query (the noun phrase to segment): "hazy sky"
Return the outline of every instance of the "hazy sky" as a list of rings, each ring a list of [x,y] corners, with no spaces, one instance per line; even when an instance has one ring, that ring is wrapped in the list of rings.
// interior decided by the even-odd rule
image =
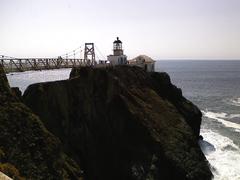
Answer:
[[[140,54],[145,54],[157,59],[193,59],[240,59],[240,0],[122,0],[118,1],[110,0],[0,0],[0,54],[10,55],[16,57],[52,57],[60,55],[72,50],[87,42],[94,42],[103,54],[107,55],[112,53],[112,43],[117,36],[122,40],[126,55],[131,58]]]

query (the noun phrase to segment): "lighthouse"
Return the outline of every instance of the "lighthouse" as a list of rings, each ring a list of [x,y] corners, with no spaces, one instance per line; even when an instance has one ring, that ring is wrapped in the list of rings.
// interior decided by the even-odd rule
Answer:
[[[111,65],[122,65],[127,64],[127,56],[125,55],[124,54],[122,46],[122,42],[119,38],[118,36],[117,38],[113,43],[113,55],[109,55],[107,58]]]

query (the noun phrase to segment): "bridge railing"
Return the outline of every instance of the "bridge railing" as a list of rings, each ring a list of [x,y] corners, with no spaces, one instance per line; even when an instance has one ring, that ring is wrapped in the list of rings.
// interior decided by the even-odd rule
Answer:
[[[0,59],[0,62],[4,68],[6,73],[13,72],[20,72],[32,70],[39,70],[52,69],[69,68],[82,66],[86,66],[91,65],[91,62],[89,60],[79,59],[73,59],[45,58],[29,58],[19,59],[15,58],[17,59]]]

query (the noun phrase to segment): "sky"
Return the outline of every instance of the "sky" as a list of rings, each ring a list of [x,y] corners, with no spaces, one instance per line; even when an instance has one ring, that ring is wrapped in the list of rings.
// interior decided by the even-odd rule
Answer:
[[[81,46],[86,42],[94,42],[101,53],[104,57],[112,53],[112,44],[117,36],[122,40],[125,53],[130,59],[141,54],[145,54],[157,60],[166,59],[240,59],[240,0],[121,0],[119,1],[109,0],[5,0],[0,0],[0,54],[7,55],[14,57],[55,57],[71,51]]]

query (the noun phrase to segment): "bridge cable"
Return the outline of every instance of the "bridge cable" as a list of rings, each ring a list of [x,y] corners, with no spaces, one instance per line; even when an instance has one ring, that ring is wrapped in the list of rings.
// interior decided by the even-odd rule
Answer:
[[[106,56],[103,55],[103,54],[95,44],[95,46],[97,51],[100,55],[102,59],[103,58],[102,60],[106,60]]]

